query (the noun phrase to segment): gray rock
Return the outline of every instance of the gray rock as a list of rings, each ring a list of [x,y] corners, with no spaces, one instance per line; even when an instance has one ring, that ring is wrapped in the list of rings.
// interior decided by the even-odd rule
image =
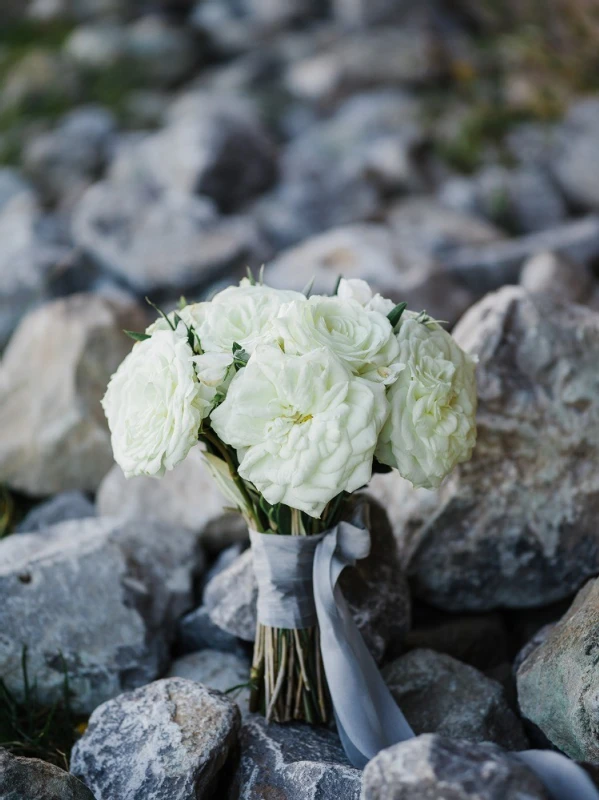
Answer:
[[[439,613],[431,622],[426,621],[419,625],[415,619],[413,629],[408,633],[403,644],[404,650],[412,650],[423,648],[446,654],[465,663],[484,671],[497,667],[509,660],[508,636],[505,623],[500,613],[493,613],[470,615],[447,615]]]
[[[182,617],[179,621],[177,627],[177,642],[180,650],[183,654],[192,653],[206,649],[213,649],[226,652],[238,653],[242,649],[237,638],[212,622],[208,609],[202,605]]]
[[[523,715],[537,725],[553,744],[572,758],[599,764],[599,753],[596,658],[599,605],[599,581],[591,580],[581,589],[567,613],[553,628],[540,631],[536,642],[517,671],[518,700]]]
[[[136,307],[125,301],[110,300],[89,294],[79,294],[47,304],[24,317],[8,345],[0,366],[0,425],[4,433],[0,445],[0,482],[37,497],[74,489],[93,492],[112,464],[112,453],[107,425],[100,405],[108,380],[130,349],[131,343],[123,333],[123,329],[144,330],[145,318]],[[36,375],[34,390],[31,375]]]
[[[551,622],[541,627],[515,656],[512,667],[513,675],[516,676],[520,668],[524,662],[539,646],[543,644],[557,623]]]
[[[97,708],[91,717],[85,734],[75,745],[71,758],[71,772],[82,779],[93,792],[97,800],[114,800],[119,796],[131,800],[195,800],[213,793],[221,770],[236,741],[240,723],[239,711],[234,703],[218,692],[181,678],[168,678],[121,695]]]
[[[98,177],[108,163],[115,143],[116,121],[110,112],[98,106],[80,107],[65,116],[53,131],[34,137],[26,144],[23,155],[24,167],[40,189],[45,202],[53,204],[62,201],[72,204],[91,181]]]
[[[349,605],[357,625],[374,657],[380,663],[390,643],[399,646],[409,627],[410,613],[410,599],[399,561],[396,544],[384,511],[372,500],[370,504],[372,546],[370,555],[356,564],[355,568],[346,570],[340,580],[340,586]],[[246,641],[253,641],[255,636],[257,587],[253,570],[251,549],[244,553],[229,567],[220,573],[207,584],[204,594],[204,603],[213,622],[226,631]]]
[[[246,719],[240,733],[241,756],[239,765],[228,794],[229,800],[262,800],[267,797],[289,800],[358,800],[360,794],[361,772],[349,766],[337,735],[327,729],[300,724],[266,724],[265,719],[257,715],[253,715]]]
[[[20,695],[23,691],[21,661],[23,647],[27,645],[30,678],[36,680],[41,703],[62,698],[65,669],[68,675],[74,710],[89,714],[97,705],[123,691],[152,681],[167,665],[175,621],[192,602],[192,579],[204,562],[193,534],[173,525],[145,522],[123,524],[107,517],[63,522],[45,531],[9,537],[1,541],[0,576],[0,671],[9,689]]]
[[[47,102],[69,104],[76,100],[80,89],[78,77],[74,69],[63,56],[40,47],[27,50],[25,55],[12,66],[4,77],[0,102],[0,110],[13,110],[43,108]]]
[[[191,449],[185,461],[166,474],[160,481],[150,478],[140,477],[126,479],[118,465],[114,465],[100,484],[96,500],[99,515],[117,516],[128,520],[141,519],[157,520],[186,527],[200,534],[207,549],[217,553],[232,544],[247,541],[247,529],[240,515],[223,513],[223,507],[229,503],[221,494],[205,464],[200,447]]]
[[[431,733],[471,742],[493,742],[508,750],[521,750],[527,748],[528,743],[520,721],[509,707],[500,684],[488,678],[474,668],[447,655],[424,649],[408,652],[384,668],[383,675],[395,699],[416,734]]]
[[[127,47],[127,37],[124,26],[105,20],[78,26],[69,36],[64,45],[64,50],[71,60],[82,67],[97,70],[113,68],[123,60]]]
[[[507,283],[517,283],[522,265],[526,260],[539,253],[552,251],[578,263],[591,265],[599,255],[599,216],[590,215],[581,219],[559,225],[550,230],[531,234],[505,241],[482,245],[458,247],[447,251],[442,258],[444,269],[474,291],[480,293],[496,289]]]
[[[525,263],[520,274],[520,283],[527,291],[538,292],[548,292],[555,296],[572,302],[587,303],[593,294],[594,282],[592,273],[584,263],[570,261],[566,258],[550,252],[545,252],[534,256]]]
[[[561,303],[547,295],[529,294],[519,287],[507,287],[481,301],[467,313],[453,333],[462,347],[480,357],[477,375],[479,400],[478,441],[472,460],[458,468],[440,490],[435,512],[404,546],[415,593],[433,604],[449,610],[484,610],[500,607],[523,608],[544,605],[568,596],[599,569],[599,553],[595,522],[599,506],[599,477],[595,467],[599,442],[599,376],[595,367],[599,354],[599,315],[579,305]]]
[[[524,764],[492,743],[478,744],[453,740],[430,734],[426,734],[383,750],[367,764],[363,774],[362,800],[424,800],[424,798],[450,800],[549,800],[549,796],[539,780]]]
[[[266,232],[279,248],[293,244],[322,231],[342,225],[371,218],[382,209],[388,193],[413,188],[420,182],[415,151],[424,138],[417,102],[402,91],[387,90],[361,94],[351,98],[328,120],[309,126],[308,130],[293,139],[281,156],[281,180],[277,187],[256,205],[256,214]]]
[[[82,519],[96,516],[96,510],[94,504],[80,491],[71,491],[59,494],[47,501],[40,504],[30,511],[19,524],[16,530],[22,533],[37,532],[55,524],[66,521]]]
[[[402,12],[413,9],[417,4],[410,0],[333,0],[333,11],[335,18],[348,27],[362,27],[394,21]]]
[[[597,140],[599,132],[599,99],[591,97],[574,103],[570,108],[565,118],[555,131],[552,146],[551,166],[556,179],[569,200],[582,208],[599,209],[599,191],[598,186],[599,174],[597,170],[599,147]]]
[[[74,211],[72,233],[75,243],[97,263],[141,295],[166,290],[172,294],[204,285],[237,265],[261,263],[260,255],[266,252],[255,225],[248,219],[236,216],[220,218],[212,202],[205,197],[193,196],[175,189],[164,190],[146,180],[104,180],[93,185],[84,193]]]
[[[12,755],[6,750],[0,748],[0,799],[5,800],[50,800],[94,800],[93,795],[86,786],[75,777],[53,765],[37,759],[19,757]]]
[[[163,17],[156,15],[146,15],[136,20],[126,29],[125,54],[133,63],[148,83],[169,87],[186,78],[197,64],[199,49],[198,43],[188,29],[172,25]]]
[[[210,689],[225,693],[238,705],[243,716],[248,710],[250,691],[249,687],[250,671],[250,663],[248,658],[238,653],[214,650],[203,650],[198,652],[187,654],[175,660],[170,667],[167,677],[179,677],[199,683]]]
[[[415,21],[399,26],[385,26],[338,38],[320,52],[291,64],[286,77],[286,85],[293,94],[307,100],[330,104],[357,92],[376,87],[406,85],[419,85],[439,79],[447,68],[441,43],[428,23]]]

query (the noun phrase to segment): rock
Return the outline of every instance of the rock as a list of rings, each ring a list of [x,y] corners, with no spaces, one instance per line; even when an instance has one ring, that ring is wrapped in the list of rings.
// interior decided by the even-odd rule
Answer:
[[[76,73],[62,56],[40,48],[28,50],[24,56],[10,69],[4,78],[0,98],[0,110],[16,110],[40,112],[49,107],[54,108],[58,105],[67,105],[76,100],[79,92],[79,83]]]
[[[455,800],[549,800],[549,796],[538,778],[521,762],[515,757],[503,752],[498,746],[490,743],[476,744],[448,739],[437,735],[425,734],[383,750],[367,764],[363,774],[362,800],[422,800],[426,798],[445,798]]]
[[[6,750],[0,748],[0,797],[4,800],[59,800],[94,800],[93,795],[81,781],[63,770],[51,764],[37,759],[20,757],[12,755]]]
[[[574,103],[570,108],[563,122],[558,125],[553,137],[552,148],[551,166],[556,179],[570,201],[580,207],[590,209],[599,209],[599,191],[598,186],[599,174],[596,169],[598,149],[597,138],[599,131],[599,98],[590,97]]]
[[[137,154],[141,165],[159,185],[197,193],[212,198],[222,212],[230,213],[270,186],[276,177],[276,165],[274,145],[252,106],[241,98],[199,90],[185,93],[172,103],[168,113],[168,124],[164,129],[142,141]]]
[[[248,658],[237,653],[214,650],[203,650],[198,652],[188,654],[174,661],[169,670],[167,677],[178,677],[193,681],[220,692],[226,693],[228,697],[236,702],[242,714],[247,713],[250,691],[248,683],[250,678],[250,663]],[[235,687],[240,687],[233,691],[229,691]]]
[[[250,715],[245,721],[240,733],[241,756],[239,765],[228,794],[229,800],[241,797],[245,800],[262,800],[267,797],[289,800],[358,800],[360,795],[361,772],[349,766],[338,738],[334,733],[326,729],[297,723],[282,725],[274,723],[268,724],[259,715]]]
[[[547,295],[530,294],[518,287],[507,287],[484,299],[467,313],[453,332],[458,343],[480,358],[477,374],[479,400],[478,441],[472,460],[458,468],[440,490],[437,508],[407,544],[409,568],[415,595],[446,610],[485,610],[499,607],[520,608],[541,606],[568,596],[599,569],[599,549],[594,525],[599,508],[599,478],[595,467],[599,442],[599,377],[595,368],[599,354],[599,315],[579,305],[562,303]]]
[[[410,612],[410,599],[403,577],[391,528],[383,510],[374,501],[370,501],[372,547],[370,555],[340,577],[340,585],[357,625],[377,662],[382,660],[389,645],[399,646],[409,626]],[[257,588],[253,570],[251,549],[236,559],[232,565],[220,573],[207,584],[204,594],[204,602],[212,621],[227,632],[246,641],[253,641],[255,636]],[[364,502],[359,497],[357,503]]]
[[[187,290],[191,291],[242,264],[260,265],[260,255],[266,252],[255,225],[248,218],[234,217],[220,218],[212,202],[206,198],[193,196],[176,190],[162,190],[142,181],[133,182],[104,180],[91,186],[83,195],[74,211],[72,233],[75,243],[98,264],[141,295],[151,294],[154,298],[161,290],[173,294]]]
[[[369,282],[375,291],[398,302],[405,301],[413,308],[426,308],[434,317],[454,321],[473,300],[473,296],[458,285],[450,282],[433,259],[420,257],[418,262],[413,261],[410,254],[404,255],[401,237],[396,237],[385,225],[365,223],[345,226],[324,232],[282,252],[265,268],[265,279],[269,285],[279,288],[293,288],[300,291],[315,277],[313,292],[329,294],[333,292],[339,276],[347,278],[359,277]]]
[[[425,23],[416,22],[399,26],[385,26],[341,37],[329,44],[324,50],[290,65],[286,78],[286,84],[291,93],[302,99],[329,105],[341,99],[366,89],[402,85],[421,85],[439,79],[446,71],[442,47],[431,26]]]
[[[97,516],[94,504],[80,491],[70,491],[61,493],[32,509],[18,525],[17,531],[22,533],[37,532],[64,521],[82,519]]]
[[[100,515],[118,516],[122,519],[143,519],[158,520],[187,528],[201,534],[208,549],[218,552],[233,543],[247,540],[247,530],[240,516],[235,514],[224,515],[223,508],[228,502],[220,493],[204,462],[201,450],[197,447],[192,449],[184,462],[167,473],[160,481],[150,478],[138,477],[127,480],[116,464],[106,476],[98,489],[97,506]]]
[[[54,130],[31,139],[25,147],[23,157],[25,168],[42,193],[46,202],[52,204],[64,200],[73,203],[89,183],[99,176],[109,161],[115,141],[116,121],[110,112],[98,106],[80,107],[66,115]]]
[[[592,274],[585,263],[570,261],[566,258],[550,252],[536,254],[524,264],[520,276],[520,285],[530,292],[548,292],[561,299],[585,304],[593,294],[594,282]]]
[[[177,642],[180,652],[186,654],[208,649],[237,653],[244,651],[238,639],[212,622],[208,609],[202,605],[182,617],[179,621],[177,627]]]
[[[513,675],[516,676],[520,668],[524,662],[539,646],[543,644],[551,632],[555,627],[557,623],[553,622],[545,625],[539,629],[516,655],[513,662]]]
[[[13,488],[35,496],[41,496],[74,489],[93,492],[110,467],[112,456],[108,429],[100,404],[109,379],[129,350],[131,343],[123,333],[123,328],[141,330],[146,326],[143,315],[131,303],[82,294],[49,303],[24,317],[7,347],[0,368],[0,425],[4,432],[0,446],[0,479]],[[31,375],[36,376],[34,389],[31,383]]]
[[[336,19],[341,23],[349,27],[362,27],[394,21],[403,12],[417,6],[412,0],[333,0],[333,12]]]
[[[199,47],[188,29],[170,24],[163,18],[157,15],[147,15],[138,19],[126,29],[125,53],[149,84],[169,87],[186,78],[197,64]]]
[[[240,723],[239,711],[234,703],[218,692],[181,678],[167,678],[119,696],[97,708],[91,717],[85,734],[75,745],[71,758],[71,772],[82,779],[93,792],[97,800],[113,800],[119,796],[131,800],[194,800],[214,792],[221,771],[236,741]]]
[[[539,253],[551,251],[582,264],[591,265],[599,255],[599,216],[590,215],[581,219],[561,224],[550,230],[526,235],[521,237],[495,243],[472,246],[461,246],[445,253],[442,260],[445,270],[451,275],[462,281],[472,290],[479,293],[496,289],[507,283],[514,283],[518,281],[521,268],[526,260]]]
[[[405,650],[414,650],[422,648],[445,654],[483,671],[488,671],[506,662],[509,658],[508,637],[505,623],[500,613],[491,613],[475,615],[445,615],[438,612],[432,621],[419,621],[416,607],[414,613],[413,629],[407,634],[403,646]]]
[[[44,531],[8,537],[0,542],[0,630],[0,671],[10,691],[23,694],[21,663],[23,646],[28,648],[29,679],[36,681],[41,703],[62,699],[65,670],[68,677],[74,711],[89,713],[99,704],[121,692],[152,681],[167,667],[175,620],[192,604],[192,580],[204,563],[195,538],[187,529],[153,522],[122,523],[110,518],[92,518],[60,523]]]
[[[519,668],[517,674],[518,700],[523,715],[537,725],[553,744],[572,758],[599,765],[599,739],[597,735],[597,676],[595,653],[597,645],[599,602],[599,581],[591,580],[581,589],[567,613],[553,628],[543,629]]]
[[[384,668],[383,675],[395,699],[416,734],[433,733],[450,738],[474,742],[493,742],[508,750],[521,750],[526,748],[528,743],[519,720],[507,704],[502,687],[471,666],[464,664],[448,655],[424,649],[408,652]]]
[[[284,5],[275,0],[242,0],[241,5],[252,21],[260,30],[273,31],[307,20],[312,16],[321,15],[322,11],[314,0],[288,0]]]
[[[104,20],[79,26],[70,34],[64,45],[64,50],[68,57],[81,67],[96,70],[105,70],[116,67],[125,57],[127,45],[127,35],[122,25]]]
[[[280,184],[256,205],[255,213],[270,239],[280,248],[294,244],[310,236],[331,228],[371,218],[381,210],[389,193],[417,187],[420,181],[416,152],[424,136],[418,104],[406,93],[395,90],[368,92],[351,98],[328,120],[309,126],[308,130],[293,139],[282,154]]]

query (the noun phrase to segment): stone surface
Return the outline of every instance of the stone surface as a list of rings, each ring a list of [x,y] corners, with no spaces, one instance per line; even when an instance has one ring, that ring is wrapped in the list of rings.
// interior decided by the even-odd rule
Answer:
[[[159,481],[151,478],[139,477],[126,479],[118,465],[114,465],[100,485],[97,496],[97,508],[100,515],[118,516],[123,519],[152,519],[183,526],[202,534],[203,541],[210,551],[218,552],[233,543],[247,540],[247,528],[238,514],[224,514],[223,508],[228,502],[221,494],[206,466],[200,448],[196,447],[191,450],[184,462],[170,471]]]
[[[393,535],[384,511],[374,502],[370,502],[372,548],[369,556],[356,564],[355,568],[346,570],[340,579],[340,585],[357,624],[370,650],[377,661],[381,662],[389,645],[399,646],[409,627],[410,613],[410,599],[401,568]],[[255,636],[257,588],[252,563],[251,549],[244,553],[229,567],[220,573],[207,584],[204,594],[204,602],[213,622],[226,631],[246,641],[253,641]]]
[[[139,800],[190,800],[210,795],[215,790],[220,772],[236,742],[240,721],[239,711],[234,703],[218,692],[182,678],[167,678],[122,695],[102,705],[92,714],[85,734],[75,745],[71,758],[71,772],[83,780],[94,793],[96,800],[114,800],[118,797]]]
[[[12,755],[6,750],[0,748],[0,799],[5,800],[94,800],[93,795],[87,787],[76,778],[63,770],[53,765],[37,759],[19,757]]]
[[[231,699],[236,702],[242,715],[248,712],[250,690],[248,685],[250,674],[250,663],[248,658],[236,653],[214,650],[203,650],[199,652],[187,654],[175,660],[170,667],[167,677],[179,677],[199,683],[210,689],[225,693]],[[234,687],[240,687],[231,692]]]
[[[170,24],[165,18],[158,15],[147,15],[139,18],[126,29],[125,54],[142,74],[147,82],[154,85],[171,86],[188,76],[198,61],[199,46],[188,29]]]
[[[358,800],[360,795],[361,772],[349,766],[338,738],[334,733],[326,729],[297,723],[282,725],[274,723],[267,725],[261,716],[252,715],[244,721],[240,734],[240,762],[227,796],[229,800],[262,800],[268,797],[290,800]]]
[[[551,229],[500,242],[473,246],[460,246],[444,254],[443,265],[447,272],[463,282],[474,291],[480,293],[496,289],[507,283],[517,283],[523,263],[534,255],[548,251],[554,252],[582,265],[591,265],[599,255],[599,217],[591,214],[581,219],[566,222]]]
[[[64,45],[64,50],[71,60],[84,68],[99,69],[108,69],[114,67],[122,61],[126,53],[127,37],[123,26],[104,20],[78,26],[69,36]]]
[[[497,746],[489,743],[479,744],[453,740],[430,734],[426,734],[381,751],[366,767],[363,774],[362,800],[425,800],[423,798],[451,800],[549,800],[549,796],[537,777],[521,762],[505,753]]]
[[[583,208],[599,209],[599,197],[597,163],[598,147],[597,138],[599,131],[599,101],[595,96],[573,103],[562,123],[558,125],[552,140],[551,166],[556,179],[570,201]]]
[[[597,734],[599,714],[596,700],[598,690],[596,660],[599,626],[599,581],[591,580],[581,589],[570,608],[561,620],[551,628],[542,629],[517,672],[518,699],[522,713],[540,728],[553,744],[572,758],[599,764],[599,738]]]
[[[0,445],[0,481],[36,497],[73,489],[94,491],[113,462],[108,429],[100,403],[110,376],[130,349],[131,342],[123,333],[123,329],[144,330],[145,319],[138,309],[125,301],[110,300],[89,294],[81,294],[49,303],[24,317],[11,340],[0,365],[0,426],[4,433]]]
[[[187,529],[148,521],[124,524],[107,517],[63,522],[45,531],[8,537],[0,542],[0,671],[9,689],[20,694],[23,690],[21,665],[22,649],[27,646],[30,679],[36,681],[41,702],[62,698],[65,668],[68,675],[73,708],[87,714],[99,704],[123,691],[151,681],[167,667],[175,620],[192,604],[192,579],[204,564],[195,538]]]
[[[183,653],[192,653],[206,649],[214,649],[229,652],[239,652],[242,648],[237,637],[227,632],[214,623],[206,606],[202,605],[182,617],[179,621],[177,627],[177,642],[179,650]]]
[[[534,256],[525,263],[520,274],[520,285],[529,291],[548,292],[561,299],[586,304],[593,295],[594,285],[593,276],[587,265],[571,261],[563,257],[550,252],[545,252]]]
[[[473,742],[493,742],[508,750],[521,750],[526,748],[528,743],[520,721],[509,707],[500,684],[488,678],[476,669],[450,656],[425,649],[418,649],[400,657],[384,668],[383,675],[395,699],[416,734],[433,733],[451,738]]]
[[[299,242],[309,236],[338,226],[369,219],[382,209],[387,194],[419,185],[416,151],[423,140],[423,129],[417,104],[411,96],[398,90],[380,90],[357,95],[344,103],[332,117],[315,124],[293,138],[281,155],[279,184],[257,204],[256,215],[269,238],[280,248]]]
[[[548,604],[574,593],[599,567],[599,551],[595,522],[599,507],[599,479],[596,468],[599,430],[598,377],[596,366],[599,355],[599,315],[581,306],[562,303],[547,295],[530,294],[518,287],[506,287],[472,307],[453,332],[459,344],[480,358],[477,374],[479,400],[478,441],[471,462],[459,467],[442,487],[435,511],[404,545],[415,594],[435,605],[448,610],[482,610],[500,607],[524,608]]]
[[[50,526],[64,521],[81,519],[96,516],[95,505],[80,491],[71,491],[59,494],[31,510],[18,525],[17,532],[35,532],[46,529]]]
[[[85,187],[93,180],[98,177],[109,162],[115,141],[116,120],[110,112],[100,107],[89,106],[76,109],[65,116],[54,130],[32,138],[26,145],[23,155],[24,167],[41,191],[45,202],[52,204],[61,201],[71,204],[76,201]]]

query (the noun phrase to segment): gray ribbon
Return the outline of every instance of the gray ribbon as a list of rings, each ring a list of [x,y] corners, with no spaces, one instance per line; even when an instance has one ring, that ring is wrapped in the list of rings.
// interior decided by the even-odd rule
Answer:
[[[338,584],[339,577],[344,568],[367,556],[370,551],[370,536],[368,531],[346,522],[341,522],[326,533],[315,536],[284,536],[250,531],[254,564],[258,586],[258,620],[261,624],[282,628],[306,628],[318,622],[321,633],[321,653],[340,737],[349,760],[356,768],[363,768],[380,750],[416,736],[387,687],[354,621]],[[599,793],[585,770],[563,755],[555,752],[531,750],[516,754],[539,777],[554,800],[599,800]]]

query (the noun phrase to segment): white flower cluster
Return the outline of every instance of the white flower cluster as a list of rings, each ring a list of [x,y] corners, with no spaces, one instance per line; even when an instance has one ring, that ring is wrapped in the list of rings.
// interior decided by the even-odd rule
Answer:
[[[363,280],[341,280],[335,296],[311,296],[269,288],[246,280],[219,293],[211,301],[186,306],[151,325],[111,379],[103,403],[110,427],[115,458],[127,475],[161,475],[183,459],[202,434],[235,451],[238,475],[272,505],[282,503],[318,518],[331,499],[369,483],[374,459],[395,469],[419,487],[436,487],[455,465],[469,458],[475,443],[476,390],[473,361],[436,322],[425,315],[402,310],[391,301],[373,293]]]

